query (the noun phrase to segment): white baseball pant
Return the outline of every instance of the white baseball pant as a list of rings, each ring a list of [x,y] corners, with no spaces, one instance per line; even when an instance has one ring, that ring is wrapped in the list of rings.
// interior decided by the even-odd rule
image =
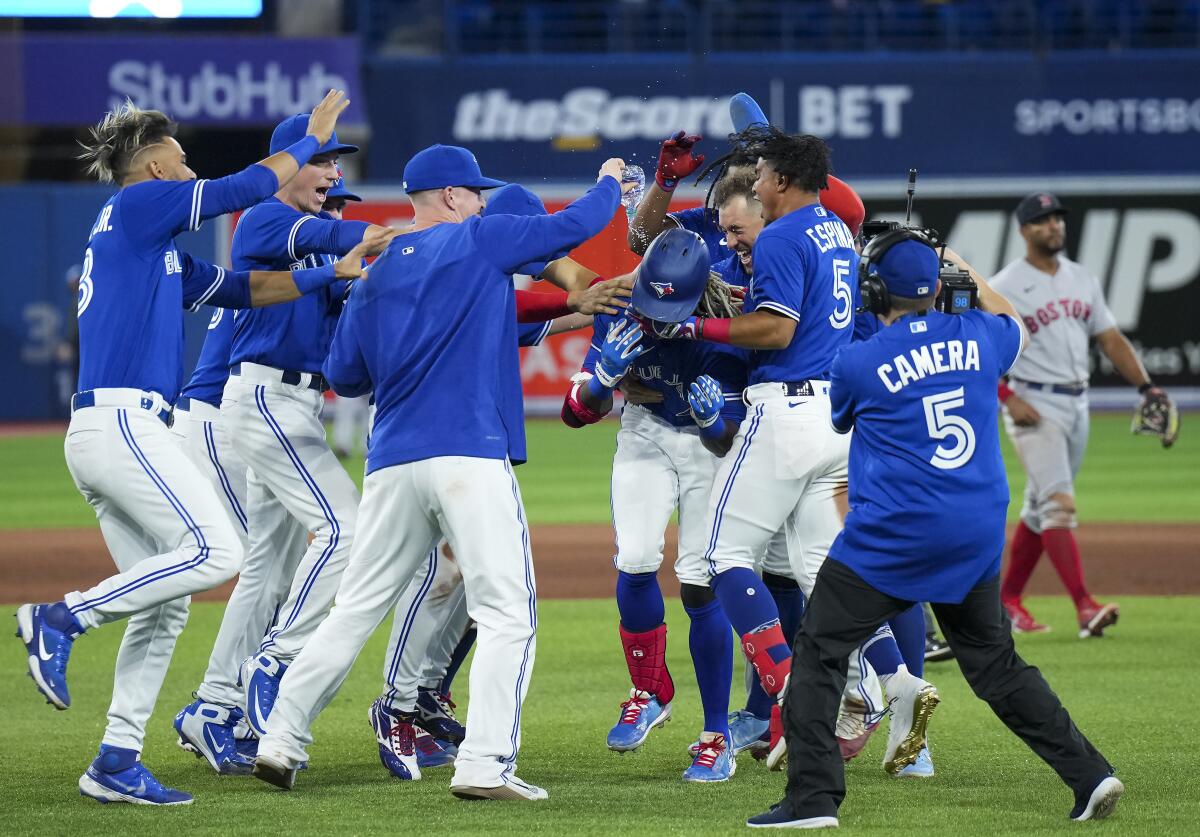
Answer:
[[[1005,408],[1003,412],[1005,427],[1027,475],[1020,518],[1034,533],[1040,533],[1046,528],[1075,528],[1075,515],[1061,511],[1050,498],[1059,493],[1074,495],[1074,480],[1081,466],[1090,431],[1087,396],[1047,392],[1014,380],[1011,385],[1016,394],[1033,405],[1042,418],[1036,426],[1022,427],[1015,425]]]
[[[313,720],[334,695],[369,637],[395,604],[419,567],[443,536],[449,541],[464,579],[468,612],[478,625],[478,643],[470,674],[471,699],[467,719],[467,737],[459,748],[452,784],[497,787],[514,773],[520,741],[521,707],[527,692],[536,649],[536,595],[528,532],[518,486],[508,462],[467,457],[439,457],[380,469],[366,476],[362,509],[363,526],[333,610],[285,675],[259,753],[291,766],[305,759]]]
[[[146,726],[168,667],[175,642],[187,619],[189,595],[217,586],[236,573],[244,554],[240,539],[215,492],[156,414],[164,407],[158,394],[112,389],[95,391],[99,406],[78,410],[73,414],[64,445],[67,465],[78,488],[95,511],[108,548],[120,573],[85,591],[67,593],[64,599],[77,620],[87,629],[129,616],[117,658],[113,696],[103,743],[141,751]]]

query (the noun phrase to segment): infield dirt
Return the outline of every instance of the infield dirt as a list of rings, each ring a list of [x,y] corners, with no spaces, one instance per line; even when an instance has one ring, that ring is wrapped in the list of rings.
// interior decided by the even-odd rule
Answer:
[[[1109,524],[1095,523],[1082,526],[1077,532],[1089,587],[1097,596],[1136,595],[1200,595],[1200,524]],[[54,601],[70,590],[85,589],[113,573],[113,566],[98,529],[67,529],[59,530],[10,530],[0,542],[0,602]],[[591,598],[612,596],[616,577],[610,560],[613,552],[612,529],[606,525],[538,525],[531,530],[539,596],[547,598]],[[1047,560],[1040,561],[1028,591],[1033,594],[1057,594],[1064,591]],[[665,595],[675,595],[679,590],[668,559],[659,575]],[[197,600],[220,601],[227,600],[233,582],[197,596]],[[665,555],[676,553],[674,527],[668,533]]]

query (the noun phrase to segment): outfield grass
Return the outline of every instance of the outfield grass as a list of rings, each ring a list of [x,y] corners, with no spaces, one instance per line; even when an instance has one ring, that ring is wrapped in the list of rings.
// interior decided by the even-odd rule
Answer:
[[[538,658],[524,717],[520,776],[551,791],[548,803],[468,804],[448,795],[449,767],[429,772],[422,782],[405,784],[389,778],[378,762],[365,711],[377,693],[386,633],[376,633],[345,685],[316,725],[311,767],[288,795],[247,777],[216,777],[202,763],[176,748],[170,720],[198,683],[218,623],[221,605],[196,604],[151,724],[144,757],[161,780],[196,794],[195,805],[165,811],[98,805],[77,795],[76,782],[93,754],[103,727],[120,627],[103,628],[79,641],[69,669],[74,708],[60,713],[45,705],[25,676],[22,647],[11,638],[0,644],[0,703],[6,711],[0,734],[5,769],[0,776],[0,831],[61,834],[195,832],[237,834],[475,833],[690,834],[745,833],[741,822],[779,799],[784,779],[746,757],[733,780],[720,786],[686,786],[679,778],[688,761],[684,749],[699,729],[698,699],[687,656],[685,620],[676,602],[668,607],[672,629],[669,659],[678,687],[674,721],[653,734],[641,752],[618,758],[602,745],[628,683],[616,634],[616,609],[611,601],[542,601]],[[1200,686],[1200,671],[1192,664],[1200,639],[1196,598],[1123,598],[1121,624],[1102,640],[1076,640],[1070,604],[1061,598],[1031,600],[1037,614],[1056,628],[1051,634],[1017,638],[1023,654],[1042,669],[1081,727],[1113,762],[1129,790],[1113,819],[1092,827],[1067,823],[1072,797],[1047,767],[1019,743],[969,691],[953,663],[929,667],[928,676],[942,691],[943,701],[930,729],[937,776],[928,780],[890,780],[879,767],[885,738],[877,735],[849,771],[842,825],[862,834],[1082,834],[1193,834],[1200,795],[1200,719],[1188,708]],[[456,697],[465,704],[466,676],[456,684]]]
[[[1130,436],[1128,420],[1124,415],[1104,414],[1093,416],[1091,441],[1078,486],[1080,517],[1085,521],[1200,522],[1200,445],[1187,435],[1170,450],[1163,450],[1154,439]],[[611,420],[583,430],[571,430],[555,420],[534,420],[527,423],[530,462],[517,470],[531,523],[604,523],[609,521],[609,477],[617,423]],[[94,516],[73,485],[63,459],[61,435],[43,434],[0,439],[0,460],[6,468],[0,486],[0,529],[89,527],[95,525]],[[1010,518],[1015,519],[1024,482],[1017,460],[1002,432],[1010,481],[1016,501],[1010,507]],[[348,472],[361,482],[362,459],[347,461]]]

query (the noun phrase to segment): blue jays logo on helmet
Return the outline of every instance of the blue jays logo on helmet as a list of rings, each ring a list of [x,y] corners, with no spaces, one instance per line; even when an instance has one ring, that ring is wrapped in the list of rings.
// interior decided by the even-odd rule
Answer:
[[[660,322],[680,322],[692,314],[703,295],[709,280],[709,256],[707,246],[698,234],[676,227],[662,233],[650,244],[637,271],[630,306],[635,313],[643,317]]]

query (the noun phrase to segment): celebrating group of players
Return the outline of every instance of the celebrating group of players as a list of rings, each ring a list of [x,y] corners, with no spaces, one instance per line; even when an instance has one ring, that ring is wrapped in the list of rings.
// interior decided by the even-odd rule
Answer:
[[[678,573],[704,715],[685,780],[716,783],[734,776],[737,752],[752,751],[789,770],[787,797],[750,826],[833,826],[844,789],[843,767],[890,710],[885,769],[894,776],[932,776],[925,728],[940,697],[922,675],[925,601],[931,602],[971,686],[1074,790],[1079,820],[1109,814],[1123,789],[1038,674],[1015,654],[997,582],[1008,495],[997,441],[997,384],[1028,338],[1014,307],[976,275],[982,309],[952,316],[933,310],[941,264],[932,243],[911,230],[887,234],[856,251],[864,207],[851,188],[832,176],[824,142],[775,130],[748,96],[733,98],[731,152],[719,161],[706,207],[666,215],[674,187],[704,163],[683,132],[663,143],[655,179],[630,228],[630,246],[645,257],[635,274],[605,281],[566,254],[605,228],[621,201],[623,162],[607,160],[593,189],[553,216],[527,189],[484,177],[469,150],[438,144],[416,154],[404,169],[415,221],[403,232],[340,218],[347,192],[336,159],[354,151],[333,133],[345,96],[333,90],[314,111],[279,123],[267,159],[223,180],[195,180],[166,116],[129,105],[106,116],[85,155],[100,179],[121,185],[91,229],[80,286],[81,375],[65,446],[72,477],[93,508],[120,574],[54,603],[22,606],[16,617],[33,679],[50,704],[69,707],[66,667],[75,637],[126,616],[107,729],[79,790],[97,800],[182,805],[192,796],[161,785],[140,761],[144,732],[193,594],[239,576],[196,699],[175,717],[180,742],[221,773],[250,773],[287,789],[307,763],[312,721],[335,694],[373,630],[394,612],[381,696],[368,710],[384,767],[403,780],[453,762],[452,793],[466,799],[544,800],[547,792],[516,777],[522,709],[536,649],[536,590],[525,515],[512,467],[526,460],[517,349],[558,330],[593,324],[593,346],[567,393],[561,417],[574,428],[599,421],[625,395],[612,478],[620,636],[633,686],[607,739],[613,751],[635,750],[673,712],[663,599],[656,580],[670,514],[679,510]],[[326,442],[320,407],[324,390],[373,398],[374,409],[362,497]],[[228,271],[179,252],[173,237],[210,217],[241,209]],[[206,304],[215,307],[198,368],[182,387],[182,314]],[[729,713],[733,629],[752,668],[745,708]],[[467,726],[455,719],[448,684],[474,642]],[[515,273],[552,281],[561,293],[514,293]],[[1097,605],[1096,634],[1117,616]],[[967,506],[975,525],[947,516]]]

